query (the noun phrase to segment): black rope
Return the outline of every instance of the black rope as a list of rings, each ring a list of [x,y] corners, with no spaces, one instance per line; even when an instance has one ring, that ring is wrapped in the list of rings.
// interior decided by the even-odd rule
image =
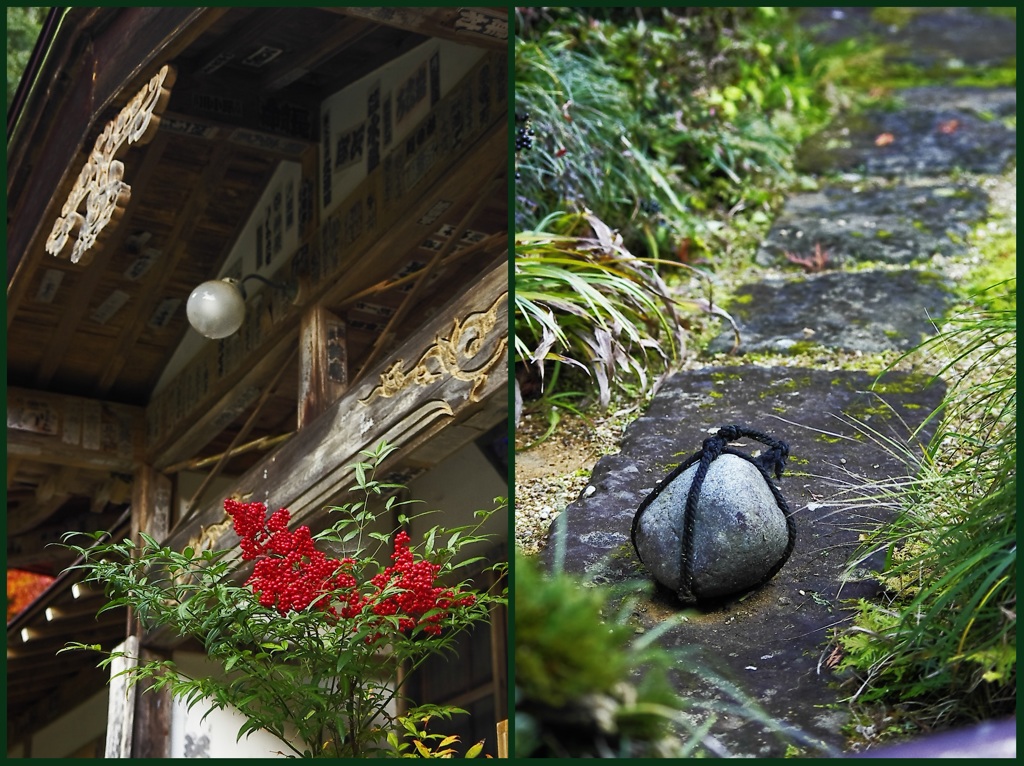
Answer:
[[[634,517],[631,529],[631,542],[642,563],[642,558],[635,539],[641,516],[666,487],[678,476],[694,464],[699,463],[688,493],[684,511],[680,553],[680,575],[677,596],[685,604],[695,603],[698,599],[693,590],[693,556],[694,528],[700,491],[711,463],[722,454],[730,454],[744,459],[756,466],[766,481],[786,521],[788,538],[787,546],[781,559],[761,581],[766,582],[779,572],[789,558],[795,545],[796,535],[795,523],[788,505],[772,478],[781,479],[789,453],[788,444],[761,432],[738,425],[721,426],[716,433],[703,441],[701,450],[676,467],[641,503]],[[756,458],[729,446],[728,443],[748,436],[769,448]]]

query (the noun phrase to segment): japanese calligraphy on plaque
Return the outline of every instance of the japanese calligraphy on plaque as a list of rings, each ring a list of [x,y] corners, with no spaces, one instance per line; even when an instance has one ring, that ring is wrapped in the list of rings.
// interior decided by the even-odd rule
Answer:
[[[176,71],[165,64],[107,126],[97,139],[87,161],[77,179],[46,242],[46,251],[57,257],[69,256],[71,262],[77,264],[96,243],[108,224],[120,217],[130,197],[131,186],[124,181],[124,163],[115,158],[125,145],[145,144],[154,136],[160,120],[158,115],[167,106]]]

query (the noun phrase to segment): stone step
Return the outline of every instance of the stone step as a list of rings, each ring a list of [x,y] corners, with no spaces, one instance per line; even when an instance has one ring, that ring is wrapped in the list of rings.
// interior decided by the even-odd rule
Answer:
[[[870,35],[880,43],[893,47],[888,59],[894,62],[908,62],[924,69],[955,74],[966,66],[977,67],[1004,65],[1016,53],[1016,27],[1008,18],[970,7],[926,8],[890,8],[883,11],[868,7],[830,7],[808,8],[802,11],[802,25],[812,31],[821,43],[832,43]]]
[[[884,176],[947,174],[955,170],[992,174],[1002,172],[1016,153],[1016,132],[998,121],[981,117],[972,112],[940,103],[934,107],[906,108],[894,111],[875,109],[840,117],[821,132],[807,140],[798,152],[796,166],[801,172],[817,174],[848,172]]]
[[[827,502],[844,485],[888,480],[906,475],[906,464],[858,431],[848,419],[854,418],[899,444],[912,441],[910,435],[940,403],[945,386],[920,375],[892,372],[882,377],[876,393],[868,392],[876,377],[868,373],[780,367],[730,366],[677,373],[667,381],[644,414],[627,428],[618,454],[603,457],[595,466],[587,489],[567,508],[553,529],[544,554],[550,565],[558,549],[564,549],[564,569],[603,584],[651,579],[629,543],[634,511],[665,475],[699,449],[704,438],[721,426],[736,424],[762,431],[790,444],[790,462],[779,486],[796,521],[796,545],[788,562],[767,584],[745,594],[691,610],[689,622],[668,631],[659,641],[669,647],[701,647],[704,658],[763,705],[768,714],[840,749],[844,743],[840,728],[845,712],[824,707],[838,702],[838,693],[816,669],[829,631],[845,614],[839,599],[876,596],[879,587],[867,574],[844,584],[841,575],[861,532],[891,518],[893,509],[874,504],[843,514]],[[786,747],[757,724],[724,717],[711,732],[736,754],[760,757],[781,757]],[[674,593],[661,589],[641,602],[635,615],[644,629],[651,629],[681,610]],[[680,689],[681,695],[722,695],[710,687]],[[919,438],[927,440],[932,432],[926,427]],[[761,445],[746,439],[747,451]]]
[[[814,192],[795,194],[788,198],[754,259],[759,265],[798,268],[786,258],[786,253],[806,260],[818,246],[828,255],[828,266],[832,268],[852,263],[875,262],[906,265],[926,261],[936,254],[948,256],[963,251],[963,241],[974,227],[987,214],[989,199],[985,192],[970,184],[943,180],[876,188],[860,184],[829,184]]]
[[[909,350],[935,331],[929,317],[941,317],[953,300],[952,294],[940,276],[914,269],[880,270],[857,272],[828,272],[803,276],[767,278],[740,286],[726,308],[736,321],[740,334],[740,343],[735,352],[742,354],[751,352],[788,353],[804,351],[815,346],[866,353],[894,350]],[[735,341],[731,328],[713,340],[707,349],[713,353],[733,351]]]

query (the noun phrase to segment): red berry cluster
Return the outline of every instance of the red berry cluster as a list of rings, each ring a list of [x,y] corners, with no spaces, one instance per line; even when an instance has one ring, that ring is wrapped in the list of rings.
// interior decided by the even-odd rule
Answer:
[[[335,618],[352,618],[367,612],[380,616],[399,616],[399,628],[408,633],[420,625],[427,634],[438,635],[441,631],[440,623],[452,607],[471,606],[476,596],[434,586],[440,566],[415,557],[408,547],[411,537],[403,530],[394,539],[393,564],[369,580],[373,590],[368,594],[363,593],[354,571],[356,562],[353,558],[333,559],[316,549],[308,527],[300,526],[293,532],[288,532],[289,510],[281,509],[267,517],[264,503],[243,503],[228,498],[223,505],[233,519],[235,531],[241,537],[242,560],[256,560],[254,572],[247,582],[264,606],[275,606],[280,614],[303,610],[311,605]],[[378,638],[378,634],[366,638],[370,643]]]
[[[456,595],[452,590],[435,587],[434,581],[441,566],[422,559],[417,562],[408,547],[411,538],[404,530],[395,536],[392,558],[396,563],[371,579],[371,583],[382,593],[390,586],[399,588],[398,592],[385,598],[378,598],[371,608],[375,615],[403,615],[398,619],[401,630],[410,631],[421,623],[424,631],[437,636],[441,631],[440,623],[451,606],[470,606],[476,601],[472,594]],[[426,615],[433,610],[437,610],[432,614]]]
[[[256,560],[254,571],[247,583],[259,595],[262,606],[275,606],[282,615],[291,610],[302,611],[315,601],[317,608],[334,613],[328,593],[356,579],[343,568],[354,563],[351,559],[338,560],[329,558],[315,547],[308,526],[300,526],[293,533],[287,530],[291,512],[282,508],[266,519],[266,506],[261,503],[241,503],[229,498],[225,503],[225,511],[233,517],[235,530],[240,535],[243,560]]]

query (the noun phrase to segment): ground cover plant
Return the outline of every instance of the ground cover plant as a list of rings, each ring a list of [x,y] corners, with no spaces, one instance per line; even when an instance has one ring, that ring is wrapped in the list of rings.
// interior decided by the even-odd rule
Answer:
[[[610,386],[624,385],[636,395],[650,394],[658,375],[692,352],[686,340],[701,330],[704,315],[730,320],[715,304],[713,282],[739,241],[763,230],[782,191],[795,180],[792,170],[795,147],[806,134],[824,121],[837,104],[833,73],[825,53],[807,43],[784,8],[586,9],[521,8],[517,10],[516,67],[516,296],[516,348],[519,370],[543,381],[546,366],[565,362],[591,371],[585,389],[607,406]]]
[[[771,719],[758,704],[734,684],[709,670],[694,647],[667,649],[659,645],[657,638],[687,617],[681,614],[648,631],[638,629],[634,611],[637,602],[653,585],[648,582],[625,583],[609,589],[563,573],[557,555],[551,572],[543,572],[526,556],[516,556],[515,651],[516,679],[515,753],[517,757],[729,757],[734,754],[709,731],[720,718],[759,723],[772,736],[803,753],[831,754],[798,730]],[[695,687],[711,685],[714,695],[680,695],[678,690],[680,682]]]

